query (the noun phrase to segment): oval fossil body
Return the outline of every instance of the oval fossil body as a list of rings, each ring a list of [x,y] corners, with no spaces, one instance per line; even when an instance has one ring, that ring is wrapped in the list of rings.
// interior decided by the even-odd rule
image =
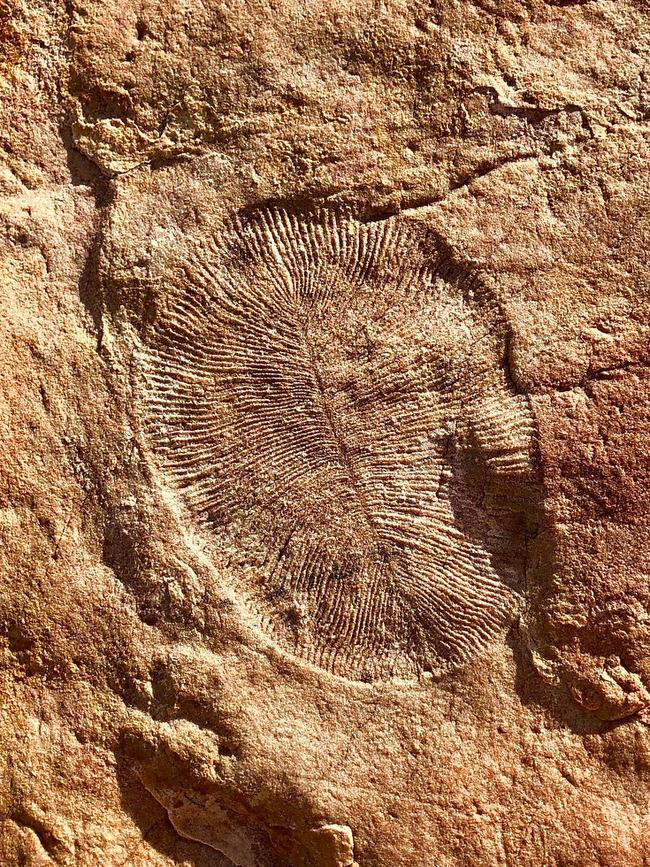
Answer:
[[[155,320],[144,337],[142,405],[146,434],[167,483],[179,492],[191,517],[207,530],[216,565],[224,568],[257,620],[282,648],[350,679],[444,671],[462,662],[494,636],[512,614],[523,567],[523,492],[530,481],[532,424],[525,399],[512,391],[504,370],[505,322],[480,281],[451,264],[434,235],[419,224],[395,218],[367,225],[323,210],[298,218],[282,211],[262,211],[226,230],[218,240],[200,242],[173,268]]]

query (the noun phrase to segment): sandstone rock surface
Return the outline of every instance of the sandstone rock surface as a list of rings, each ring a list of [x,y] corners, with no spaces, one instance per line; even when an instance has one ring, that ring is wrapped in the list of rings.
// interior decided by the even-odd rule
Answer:
[[[645,867],[650,823],[650,11],[641,0],[481,0],[312,2],[249,0],[0,0],[0,794],[1,865],[336,867]]]

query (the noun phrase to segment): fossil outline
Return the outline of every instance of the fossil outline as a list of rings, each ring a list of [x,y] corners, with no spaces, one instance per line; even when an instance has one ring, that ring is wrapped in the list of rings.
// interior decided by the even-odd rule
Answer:
[[[497,634],[511,615],[518,595],[495,571],[486,546],[459,528],[454,497],[462,504],[473,499],[457,456],[478,455],[478,476],[501,488],[529,483],[533,421],[524,398],[512,390],[501,364],[506,322],[489,292],[476,276],[453,263],[440,240],[425,226],[401,217],[365,224],[344,213],[322,209],[298,216],[283,209],[262,209],[225,227],[220,237],[197,240],[172,268],[156,319],[145,335],[141,355],[145,430],[165,479],[181,496],[192,516],[208,530],[218,562],[229,570],[266,630],[285,650],[351,679],[447,671],[462,663]]]

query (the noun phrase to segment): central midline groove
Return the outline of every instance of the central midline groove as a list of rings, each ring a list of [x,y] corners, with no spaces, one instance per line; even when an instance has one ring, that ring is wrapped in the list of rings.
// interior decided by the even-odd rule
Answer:
[[[379,550],[384,547],[380,531],[372,517],[372,513],[363,491],[362,480],[355,467],[349,448],[332,412],[327,395],[327,391],[312,345],[306,339],[311,366],[320,397],[321,408],[332,438],[337,448],[341,464],[346,471],[349,478],[350,486],[360,506],[363,516],[374,539],[375,546]]]

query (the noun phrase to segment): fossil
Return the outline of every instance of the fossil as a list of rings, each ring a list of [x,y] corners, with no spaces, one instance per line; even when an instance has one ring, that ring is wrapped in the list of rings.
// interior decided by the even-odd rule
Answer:
[[[216,565],[225,572],[256,620],[279,647],[335,673],[355,679],[440,673],[459,665],[496,636],[513,615],[521,589],[526,491],[532,483],[533,422],[526,399],[511,387],[503,363],[508,327],[488,288],[472,273],[454,263],[435,234],[418,222],[398,217],[367,223],[324,209],[297,216],[280,209],[260,211],[225,227],[219,237],[195,241],[170,269],[154,320],[141,337],[141,401],[145,434],[163,478],[180,496],[189,522],[202,526]]]

